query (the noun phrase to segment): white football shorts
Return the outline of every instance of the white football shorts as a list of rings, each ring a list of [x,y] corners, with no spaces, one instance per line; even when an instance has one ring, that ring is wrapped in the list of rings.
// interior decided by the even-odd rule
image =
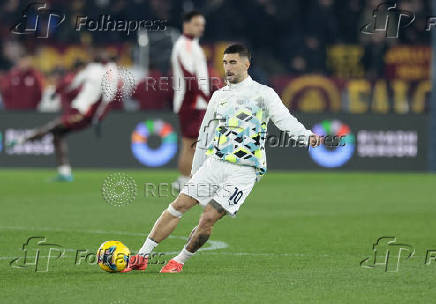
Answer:
[[[256,181],[256,170],[254,167],[238,165],[211,157],[207,157],[203,164],[187,184],[186,183],[181,192],[197,200],[201,206],[205,207],[212,199],[221,205],[227,212],[231,216],[235,216],[237,212],[251,191]]]

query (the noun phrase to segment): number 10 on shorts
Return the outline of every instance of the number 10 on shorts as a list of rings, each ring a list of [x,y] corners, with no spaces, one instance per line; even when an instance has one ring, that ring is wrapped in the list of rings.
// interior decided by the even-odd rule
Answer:
[[[243,191],[241,191],[236,187],[235,186],[235,190],[234,192],[229,198],[229,202],[235,204],[237,204],[243,195]]]

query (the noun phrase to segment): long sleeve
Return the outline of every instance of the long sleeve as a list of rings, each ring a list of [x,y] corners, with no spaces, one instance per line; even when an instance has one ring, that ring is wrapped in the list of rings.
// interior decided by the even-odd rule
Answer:
[[[274,90],[268,87],[267,97],[267,101],[270,117],[273,122],[280,130],[288,132],[289,136],[296,139],[303,137],[306,145],[307,145],[309,137],[313,134],[311,130],[307,130],[302,123],[299,122],[289,111],[282,102],[280,98]]]
[[[97,78],[92,77],[85,82],[80,92],[77,96],[72,102],[72,107],[77,109],[83,114],[85,114],[89,107],[89,106],[98,101],[101,96],[101,92],[100,88],[101,86],[101,82],[99,82]]]
[[[197,54],[194,60],[195,60],[195,72],[198,83],[199,90],[200,90],[205,97],[209,97],[210,95],[209,81],[206,56],[203,51],[199,45],[196,48],[196,52]],[[205,101],[207,102],[207,98]]]
[[[217,104],[216,97],[217,91],[212,96],[210,100],[204,117],[199,131],[199,135],[193,159],[192,166],[191,175],[195,174],[204,162],[206,158],[206,151],[213,139],[216,127],[217,127],[218,123],[215,116]]]
[[[76,74],[69,85],[67,89],[67,91],[72,91],[78,88],[85,82],[87,73],[87,69],[85,68]]]
[[[87,68],[83,73],[79,73],[76,77],[83,82],[80,91],[76,97],[71,104],[72,107],[78,109],[80,113],[85,114],[89,107],[95,103],[103,96],[103,102],[109,101],[113,98],[107,96],[110,95],[115,96],[116,90],[116,86],[117,82],[116,77],[112,77],[112,80],[105,86],[108,88],[104,94],[102,94],[102,85],[103,77],[105,70],[101,65],[96,64]],[[75,78],[71,87],[74,88],[76,84],[77,80]]]

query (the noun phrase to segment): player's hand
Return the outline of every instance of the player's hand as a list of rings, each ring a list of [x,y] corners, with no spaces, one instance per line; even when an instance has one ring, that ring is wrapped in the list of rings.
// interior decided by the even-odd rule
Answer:
[[[311,135],[309,138],[309,145],[312,147],[316,147],[320,145],[321,143],[322,145],[322,139],[324,139],[320,136],[316,135]]]
[[[57,92],[55,91],[51,93],[49,97],[50,100],[54,100],[57,96]]]
[[[102,134],[101,129],[101,123],[98,119],[94,119],[92,123],[96,138],[100,138]]]

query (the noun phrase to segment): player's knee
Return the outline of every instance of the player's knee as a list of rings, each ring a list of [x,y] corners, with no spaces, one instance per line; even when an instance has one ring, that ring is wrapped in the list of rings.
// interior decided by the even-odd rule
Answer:
[[[167,211],[172,215],[181,218],[183,214],[191,208],[197,202],[188,199],[182,198],[179,196],[176,200],[169,204]]]
[[[174,202],[169,204],[167,209],[165,210],[167,211],[172,215],[176,217],[181,218],[182,216],[185,212],[185,210],[176,206],[174,206]]]

